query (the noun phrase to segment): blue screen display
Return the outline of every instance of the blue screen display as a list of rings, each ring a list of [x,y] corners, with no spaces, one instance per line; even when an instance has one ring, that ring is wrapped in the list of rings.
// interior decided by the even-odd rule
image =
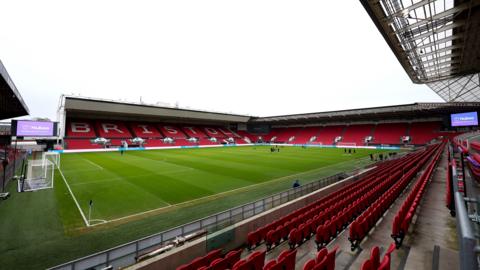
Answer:
[[[478,119],[477,112],[469,112],[467,113],[451,114],[451,125],[452,127],[463,126],[478,126]]]

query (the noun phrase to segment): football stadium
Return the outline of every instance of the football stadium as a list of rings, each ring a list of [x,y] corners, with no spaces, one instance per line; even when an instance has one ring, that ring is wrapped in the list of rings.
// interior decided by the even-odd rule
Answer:
[[[170,106],[144,100],[140,102],[67,94],[57,96],[56,119],[44,119],[32,114],[10,74],[8,65],[0,62],[0,180],[0,269],[106,270],[110,269],[235,270],[432,269],[478,270],[480,265],[480,138],[478,119],[480,108],[480,2],[475,0],[359,0],[372,28],[400,64],[412,85],[425,85],[444,101],[329,110],[270,116],[256,116]],[[287,95],[278,95],[275,99],[290,99]],[[337,97],[348,105],[349,99]],[[380,95],[390,95],[386,88]]]

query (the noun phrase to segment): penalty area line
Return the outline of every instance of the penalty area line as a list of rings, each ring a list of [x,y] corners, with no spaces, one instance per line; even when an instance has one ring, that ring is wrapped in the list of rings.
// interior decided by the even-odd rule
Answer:
[[[87,159],[83,159],[86,161],[96,167],[102,170],[103,170],[105,169],[101,166]]]
[[[78,202],[65,177],[60,169],[57,170],[59,171],[61,176],[65,183],[69,192],[75,203],[81,215],[83,220],[87,227],[89,227],[91,226],[89,222],[87,221],[86,217],[81,208]]]

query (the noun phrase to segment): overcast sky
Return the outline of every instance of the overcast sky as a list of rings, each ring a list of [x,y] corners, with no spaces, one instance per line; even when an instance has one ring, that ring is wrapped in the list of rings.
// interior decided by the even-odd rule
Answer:
[[[142,100],[149,103],[164,102],[192,108],[262,116],[299,113],[421,102],[437,102],[442,100],[426,86],[412,83],[358,0],[333,1],[305,0],[295,1],[269,0],[215,1],[185,0],[163,1],[67,1],[43,1],[0,0],[0,57],[30,109],[31,116],[56,118],[57,103],[61,94],[79,94],[83,96],[136,101]]]

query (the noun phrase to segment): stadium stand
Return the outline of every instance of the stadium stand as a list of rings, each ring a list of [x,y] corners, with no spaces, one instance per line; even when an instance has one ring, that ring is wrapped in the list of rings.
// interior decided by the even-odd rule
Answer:
[[[297,144],[308,144],[306,143],[314,144],[318,144],[318,139],[317,137],[319,133],[320,129],[319,127],[306,127],[303,129],[297,134],[294,142]]]
[[[397,247],[400,247],[407,232],[410,224],[414,216],[416,210],[425,191],[426,187],[432,176],[434,168],[435,168],[442,152],[445,144],[445,142],[440,145],[440,146],[435,152],[430,162],[425,171],[423,171],[419,179],[398,212],[394,220],[392,227],[392,233],[391,235],[394,240]],[[420,166],[423,162],[422,161],[416,166]],[[428,156],[425,158],[429,158]]]
[[[170,137],[174,139],[187,139],[187,135],[178,127],[173,125],[165,125],[161,124],[159,125],[158,125],[160,132],[166,137]]]
[[[90,139],[65,139],[65,148],[68,149],[100,149],[104,147],[100,145],[92,143]]]
[[[236,138],[240,138],[240,136],[235,132],[228,128],[224,128],[220,127],[217,129],[219,130],[228,137]]]
[[[117,122],[96,121],[95,126],[99,136],[105,138],[117,138],[128,139],[132,138],[132,136],[126,126],[123,122]]]
[[[224,127],[205,126],[182,124],[143,123],[99,120],[86,120],[68,119],[65,126],[65,140],[67,149],[90,149],[99,147],[88,142],[97,137],[112,139],[112,145],[120,145],[119,140],[127,140],[136,137],[147,139],[146,146],[167,146],[212,145],[226,143],[225,139],[232,138],[236,144],[247,144],[246,137],[251,142],[258,142],[260,137],[265,142],[297,144],[316,144],[346,146],[365,146],[365,137],[370,136],[374,137],[370,144],[378,144],[401,145],[401,137],[409,133],[412,139],[411,144],[422,145],[441,136],[451,138],[459,134],[453,131],[445,132],[440,132],[441,122],[400,123],[379,124],[343,125],[338,125],[319,127],[295,127],[273,128],[269,132],[261,134],[254,134],[243,130],[233,131]],[[160,140],[167,136],[175,140],[171,143],[165,143]],[[199,138],[196,143],[188,142],[187,138]],[[341,140],[335,144],[335,139],[341,135]],[[216,141],[208,140],[216,137]]]
[[[214,127],[203,127],[202,129],[204,130],[208,137],[217,138],[226,138],[227,136],[222,132],[216,128]]]
[[[271,132],[264,138],[268,141],[271,141],[277,143],[294,143],[297,135],[299,134],[301,130],[300,128],[293,127],[291,128],[284,128],[272,129]]]
[[[202,130],[201,132],[201,128],[194,126],[182,126],[181,128],[186,135],[191,138],[206,138],[207,136]]]
[[[317,137],[317,142],[323,144],[327,145],[331,145],[334,144],[334,141],[337,136],[341,136],[345,126],[337,125],[339,126],[328,126],[321,128],[321,129],[318,136]]]
[[[372,131],[374,127],[374,125],[366,124],[364,125],[353,125],[346,127],[342,140],[343,143],[354,143],[359,146],[364,145],[365,143],[365,138],[368,136],[372,135]]]
[[[364,176],[360,180],[345,187],[322,199],[312,203],[247,234],[247,244],[249,249],[253,249],[265,242],[267,250],[280,245],[281,242],[288,239],[289,246],[293,249],[307,240],[315,233],[315,240],[319,248],[323,247],[327,244],[344,228],[348,225],[353,218],[364,211],[372,200],[379,197],[384,192],[391,189],[393,184],[401,175],[403,169],[406,164],[411,167],[422,157],[427,156],[430,152],[426,150],[422,150],[408,155],[397,160],[386,161],[381,164]]]
[[[408,134],[412,139],[412,144],[425,144],[438,137],[441,134],[437,134],[440,132],[441,123],[439,122],[415,122],[411,124],[409,134]]]
[[[254,143],[257,142],[259,136],[251,134],[246,131],[242,130],[238,130],[236,133],[242,138],[242,140],[246,142],[245,138],[247,138],[250,142]]]
[[[387,124],[378,124],[375,129],[372,144],[391,144],[393,145],[402,144],[401,137],[407,135],[407,131],[408,123],[389,123]]]
[[[67,137],[72,138],[92,138],[92,139],[97,137],[97,135],[93,126],[90,121],[84,120],[70,120],[66,125],[66,133]]]
[[[143,138],[148,139],[146,138],[151,138],[155,139],[155,138],[159,139],[163,138],[163,135],[158,131],[154,125],[146,123],[130,123],[129,126],[133,132],[133,134],[137,137]]]

